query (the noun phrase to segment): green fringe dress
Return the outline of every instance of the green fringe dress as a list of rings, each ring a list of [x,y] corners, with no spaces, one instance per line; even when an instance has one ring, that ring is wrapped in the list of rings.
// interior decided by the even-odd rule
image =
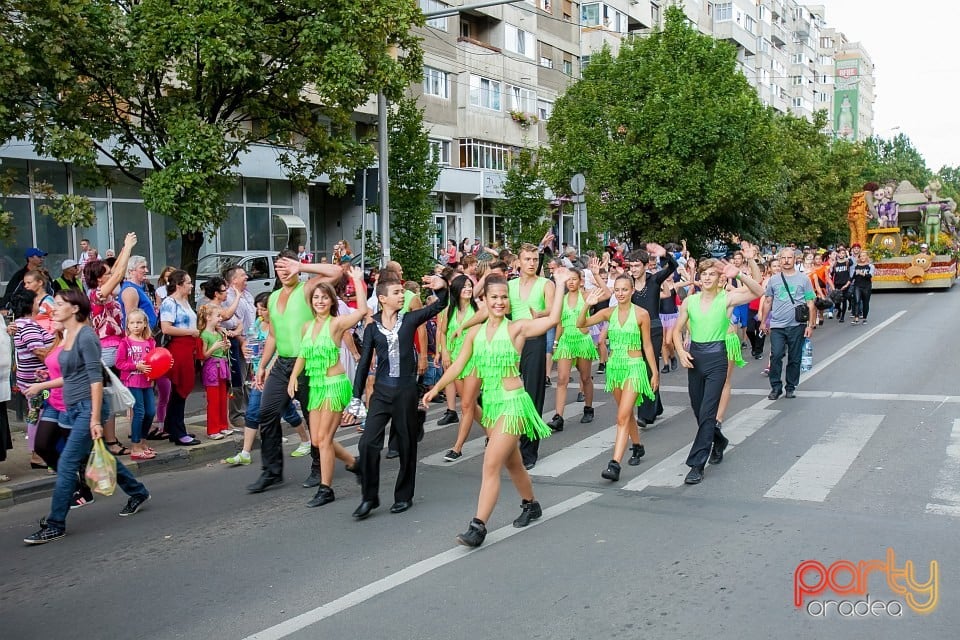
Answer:
[[[636,405],[641,406],[644,395],[651,400],[656,398],[651,386],[644,356],[630,356],[629,351],[642,351],[642,339],[634,308],[632,304],[626,320],[622,325],[619,319],[619,306],[613,307],[608,326],[609,357],[606,368],[606,384],[605,388],[607,392],[624,388],[629,380],[637,392]]]
[[[485,429],[490,429],[502,420],[503,433],[519,436],[523,435],[532,440],[547,438],[552,433],[535,407],[529,395],[522,386],[512,390],[503,389],[502,379],[519,376],[520,356],[510,339],[508,329],[509,321],[503,318],[491,341],[487,341],[487,322],[482,325],[474,340],[472,360],[482,383],[483,413],[481,423]]]
[[[598,358],[598,353],[590,333],[584,333],[576,325],[579,315],[585,304],[582,292],[578,292],[577,304],[571,308],[568,303],[568,295],[564,292],[563,308],[561,316],[562,333],[553,354],[553,360],[575,360],[579,359],[594,360]]]
[[[345,373],[329,376],[325,373],[340,360],[340,347],[333,341],[330,331],[331,318],[328,317],[321,328],[319,333],[314,339],[313,334],[317,319],[311,324],[301,342],[300,357],[305,359],[305,372],[308,378],[309,391],[307,411],[323,409],[339,413],[348,405],[352,397],[352,384]]]

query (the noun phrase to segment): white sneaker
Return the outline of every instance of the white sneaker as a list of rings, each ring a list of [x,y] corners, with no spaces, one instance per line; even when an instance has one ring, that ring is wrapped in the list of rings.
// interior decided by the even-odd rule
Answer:
[[[302,457],[310,454],[311,448],[311,444],[308,442],[301,442],[299,446],[291,453],[291,457]]]
[[[214,434],[206,436],[211,440],[219,440],[224,438],[224,435],[221,433],[216,433]]]
[[[225,436],[229,436],[233,434],[234,430],[230,428],[226,429],[225,429],[220,432],[220,435]]]
[[[828,312],[825,313],[825,318],[828,319],[832,319],[834,318],[834,314],[833,313],[828,311]]]

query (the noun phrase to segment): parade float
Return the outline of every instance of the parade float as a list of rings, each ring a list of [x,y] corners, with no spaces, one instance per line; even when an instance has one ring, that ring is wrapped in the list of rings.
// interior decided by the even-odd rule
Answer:
[[[858,243],[869,251],[875,266],[872,289],[950,289],[958,277],[958,248],[960,244],[957,233],[956,202],[950,198],[943,198],[939,195],[940,183],[934,179],[922,192],[908,181],[883,185],[868,183],[861,192],[854,194],[847,215],[851,235],[850,244]],[[924,243],[929,247],[928,252],[923,250]]]

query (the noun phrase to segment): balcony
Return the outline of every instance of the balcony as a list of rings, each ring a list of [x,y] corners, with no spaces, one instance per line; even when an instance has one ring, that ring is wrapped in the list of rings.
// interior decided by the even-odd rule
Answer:
[[[755,55],[757,47],[757,36],[731,20],[727,21],[715,22],[713,35],[717,39],[728,40],[734,43],[745,51],[749,55]]]

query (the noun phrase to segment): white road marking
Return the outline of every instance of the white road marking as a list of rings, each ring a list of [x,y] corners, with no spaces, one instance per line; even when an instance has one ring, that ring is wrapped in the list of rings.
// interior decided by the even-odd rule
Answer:
[[[823,502],[837,483],[841,480],[883,420],[884,415],[854,414],[841,414],[822,437],[766,492],[765,497],[817,502]]]
[[[896,402],[910,402],[960,404],[960,396],[954,395],[912,394],[834,391],[820,390],[806,390],[797,388],[797,398],[838,399],[873,400]],[[750,388],[732,389],[732,395],[751,396],[767,396],[771,390],[767,388]],[[661,387],[661,391],[688,393],[687,387]]]
[[[555,453],[541,459],[529,473],[534,476],[553,477],[558,477],[612,449],[616,435],[617,426],[615,425],[584,439],[567,446]],[[667,406],[658,420],[658,423],[669,419],[684,411],[687,407]]]
[[[557,517],[599,498],[602,494],[595,492],[586,491],[556,505],[544,509],[542,517],[525,528],[515,528],[510,524],[488,534],[483,546],[474,549],[458,546],[416,563],[388,576],[364,586],[337,599],[250,636],[245,640],[279,640],[409,582],[434,570],[476,553],[480,553],[497,543],[541,525],[547,521]]]
[[[946,450],[947,458],[939,473],[938,482],[931,497],[938,502],[926,504],[926,512],[960,517],[960,419],[955,419],[953,425],[949,442]]]
[[[685,465],[689,447],[685,447],[678,450],[626,484],[621,488],[631,491],[641,491],[649,486],[666,487],[680,487],[683,483],[683,479],[688,469]],[[738,413],[723,424],[723,432],[730,441],[727,453],[777,416],[781,411],[763,408],[771,401],[764,400],[751,407]]]

